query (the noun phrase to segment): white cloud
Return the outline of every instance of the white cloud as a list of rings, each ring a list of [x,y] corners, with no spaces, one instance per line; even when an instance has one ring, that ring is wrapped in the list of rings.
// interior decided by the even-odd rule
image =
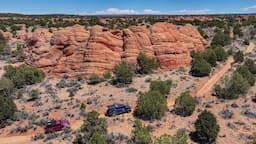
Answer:
[[[183,9],[183,10],[174,11],[170,11],[169,14],[179,14],[188,15],[193,14],[191,15],[202,14],[207,14],[212,13],[212,11],[208,9],[194,10]]]
[[[157,11],[149,9],[145,9],[143,12],[143,14],[161,14],[161,12],[159,11]]]
[[[91,14],[106,15],[131,15],[138,14],[140,13],[132,9],[124,9],[112,8],[108,8],[108,9],[100,11],[97,11]]]
[[[166,11],[168,12],[154,10],[150,9],[146,9],[142,11],[138,11],[133,9],[125,9],[111,8],[107,8],[109,9],[93,12],[83,12],[79,14],[84,15],[138,15],[142,14],[149,15],[158,15],[162,14],[171,15],[180,14],[184,15],[195,14],[207,14],[212,13],[214,12],[208,9],[194,10],[192,10],[186,9],[174,11]]]
[[[256,5],[251,5],[253,6],[246,7],[241,9],[241,11],[248,11],[256,9]]]

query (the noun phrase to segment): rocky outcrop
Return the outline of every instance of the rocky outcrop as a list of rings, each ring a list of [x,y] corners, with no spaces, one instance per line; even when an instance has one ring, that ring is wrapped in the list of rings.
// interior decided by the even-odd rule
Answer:
[[[145,26],[134,26],[124,30],[108,30],[100,26],[94,26],[89,29],[79,25],[77,25],[70,27],[58,29],[36,29],[32,34],[28,34],[26,39],[28,42],[28,50],[29,58],[25,61],[29,64],[41,68],[50,75],[59,76],[68,75],[72,77],[80,75],[87,77],[94,73],[101,74],[105,71],[113,69],[114,65],[123,60],[125,60],[131,64],[136,65],[137,56],[141,51],[150,57],[154,57],[158,59],[162,69],[171,69],[190,64],[191,60],[190,53],[191,50],[199,51],[204,50],[207,45],[206,41],[201,36],[197,30],[191,25],[187,25],[182,27],[178,27],[172,24],[166,23],[158,23],[148,28]]]

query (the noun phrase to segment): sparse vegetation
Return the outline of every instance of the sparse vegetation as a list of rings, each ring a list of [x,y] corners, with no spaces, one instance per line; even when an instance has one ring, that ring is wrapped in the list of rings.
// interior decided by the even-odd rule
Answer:
[[[159,64],[158,63],[157,59],[155,58],[149,58],[143,53],[139,53],[138,57],[137,58],[137,62],[139,66],[138,72],[142,74],[147,74],[152,72],[152,70],[157,68]]]
[[[189,116],[192,114],[195,109],[196,105],[196,102],[194,98],[190,96],[189,92],[184,92],[186,93],[182,93],[177,99],[176,97],[174,108],[175,113],[178,115],[180,115],[184,117]]]
[[[132,79],[134,74],[134,72],[131,66],[131,64],[130,66],[127,62],[123,61],[115,66],[113,71],[115,75],[114,82],[114,84],[123,85],[131,84],[132,83]]]
[[[105,71],[103,74],[104,79],[107,80],[112,78],[112,75],[110,71]]]
[[[225,46],[230,44],[231,43],[231,39],[229,35],[230,34],[226,34],[222,32],[217,32],[214,37],[211,44],[213,46]]]
[[[250,85],[246,79],[239,73],[238,72],[234,72],[228,82],[225,88],[221,88],[220,86],[216,86],[215,88],[215,92],[216,94],[219,98],[228,99],[236,99],[240,96],[238,95],[244,94],[246,93],[250,86]]]
[[[138,99],[136,108],[134,112],[134,115],[139,118],[147,120],[160,119],[165,113],[167,109],[167,101],[165,96],[158,91],[151,91],[147,92],[139,94],[139,98]]]
[[[172,136],[173,135],[168,135],[166,134],[161,136],[155,140],[154,144],[188,144],[187,140],[187,136],[186,132],[182,129],[179,129],[176,134]]]
[[[162,94],[164,95],[168,95],[170,92],[171,87],[172,85],[172,81],[170,80],[163,81],[157,80],[153,81],[151,81],[150,84],[150,90],[153,91],[158,91]]]
[[[0,33],[0,55],[9,55],[11,52],[10,48],[7,46],[7,41],[3,35],[4,34]]]
[[[239,51],[234,54],[234,58],[235,62],[243,62],[244,60],[244,55],[242,51]]]
[[[98,75],[94,73],[95,74],[92,74],[89,78],[88,84],[93,85],[99,84],[100,83],[104,81],[103,78],[102,78]]]
[[[210,65],[211,63],[212,68],[213,67],[217,65],[216,60],[217,62],[217,57],[214,50],[209,48],[207,49],[203,52],[202,53],[202,58],[208,62]]]
[[[1,96],[0,94],[0,128],[2,128],[6,126],[6,122],[8,118],[9,120],[14,114],[16,110],[16,106],[12,99],[9,97]]]
[[[132,132],[132,136],[131,141],[132,139],[132,144],[152,144],[153,140],[152,139],[152,135],[150,133],[151,129],[149,128],[151,127],[145,126],[140,122],[142,121],[136,120],[135,120],[133,128],[134,126],[134,128]]]
[[[227,59],[228,55],[228,54],[224,49],[224,48],[220,46],[217,46],[213,48],[214,51],[216,55],[217,61],[223,61]]]
[[[192,63],[191,70],[191,74],[194,76],[201,77],[209,75],[211,71],[211,66],[207,61],[202,58],[198,57],[200,58],[195,58]]]
[[[203,144],[215,142],[216,139],[218,135],[220,128],[218,124],[217,123],[216,117],[211,112],[207,111],[203,111],[198,117],[198,118],[195,123],[195,124],[196,131],[194,133],[194,137],[197,142],[201,144]]]
[[[7,96],[9,97],[12,93],[14,90],[14,86],[13,82],[9,79],[5,77],[2,77],[0,80],[0,95]]]
[[[30,85],[41,82],[44,78],[45,76],[44,72],[36,68],[30,66],[24,65],[22,65],[18,67],[14,67],[10,65],[8,66],[5,67],[6,74],[5,72],[4,76],[12,81],[16,88],[21,88],[27,85]]]
[[[85,117],[84,123],[77,134],[75,139],[73,143],[76,144],[107,144],[107,124],[105,119],[103,118],[99,118],[99,114],[97,112],[93,111],[91,112],[89,112]]]

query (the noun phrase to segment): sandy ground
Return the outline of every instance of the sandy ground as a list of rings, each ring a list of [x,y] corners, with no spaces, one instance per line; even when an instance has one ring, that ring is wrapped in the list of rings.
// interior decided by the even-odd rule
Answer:
[[[231,105],[234,101],[226,101],[225,103],[218,102],[217,97],[211,97],[211,92],[215,84],[219,82],[223,77],[229,74],[234,59],[230,56],[227,61],[210,76],[205,78],[197,78],[191,77],[188,73],[189,68],[188,67],[184,73],[179,70],[168,71],[157,73],[142,77],[136,77],[133,83],[130,87],[136,88],[138,91],[135,93],[127,93],[126,88],[117,88],[106,83],[102,83],[96,86],[91,86],[86,84],[82,85],[83,88],[76,94],[75,98],[81,102],[85,101],[89,98],[98,98],[93,104],[87,105],[86,110],[88,111],[95,110],[100,113],[100,116],[103,117],[106,110],[106,106],[115,103],[128,103],[135,107],[138,92],[146,92],[149,88],[149,83],[145,83],[146,79],[150,78],[153,79],[162,79],[160,80],[172,79],[175,86],[171,89],[170,95],[168,98],[168,106],[170,110],[172,110],[175,98],[182,92],[187,91],[193,91],[196,96],[201,98],[203,103],[197,107],[197,110],[204,109],[205,103],[215,104],[213,108],[208,108],[216,115],[221,128],[220,136],[226,136],[218,139],[217,143],[220,144],[226,143],[241,144],[245,142],[237,138],[240,133],[246,133],[250,134],[254,129],[255,132],[255,127],[252,127],[252,123],[256,121],[240,115],[240,110],[233,110],[235,118],[230,120],[224,120],[217,114],[223,109]],[[189,132],[194,130],[193,124],[196,119],[199,112],[195,112],[192,116],[184,118],[168,112],[162,119],[158,121],[143,122],[152,126],[154,135],[159,136],[166,133],[173,134],[180,128],[186,128]],[[122,115],[116,117],[106,118],[108,122],[108,128],[109,132],[113,132],[115,134],[121,133],[121,134],[129,136],[131,132],[134,118],[131,113]],[[36,130],[27,132],[22,134],[6,134],[8,130],[14,127],[17,123],[14,125],[6,127],[0,135],[0,141],[4,144],[17,144],[44,143],[41,141],[32,142],[31,137],[36,133],[42,131],[42,127]],[[52,103],[46,103],[40,107],[33,107],[31,103],[26,103],[16,100],[18,108],[23,108],[29,112],[36,112],[40,109],[51,107]],[[56,118],[62,118],[70,108],[66,103],[64,105],[69,109],[61,109],[50,112],[49,117]],[[78,117],[70,118],[71,126],[73,130],[77,130],[83,124],[83,119]],[[239,120],[244,121],[246,124],[237,128],[235,131],[227,128],[227,122],[234,122]],[[68,96],[66,89],[62,89],[57,92],[60,99],[67,100]],[[247,49],[246,48],[245,53],[250,53],[253,49],[256,46],[251,42]],[[235,101],[238,105],[244,105],[244,99],[241,98]],[[52,78],[49,83],[55,85],[58,80]],[[53,140],[54,144],[61,143],[67,143],[63,141]],[[254,87],[250,90],[249,94],[256,92],[256,87]],[[78,113],[78,108],[73,108],[72,112]],[[40,85],[36,85],[40,90],[44,90]],[[44,95],[43,94],[43,100],[50,96]],[[95,94],[89,95],[92,91]],[[3,73],[0,69],[0,74]],[[248,102],[248,104],[254,105],[252,104]]]

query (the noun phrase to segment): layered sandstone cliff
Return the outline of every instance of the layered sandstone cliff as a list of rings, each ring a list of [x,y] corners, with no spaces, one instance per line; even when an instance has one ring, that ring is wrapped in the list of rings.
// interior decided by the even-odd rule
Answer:
[[[124,30],[107,30],[100,26],[94,26],[89,29],[79,25],[65,28],[47,30],[49,29],[36,29],[34,33],[26,35],[26,39],[28,42],[28,51],[29,56],[26,62],[31,65],[41,68],[50,75],[59,76],[67,75],[72,77],[80,75],[87,77],[94,73],[101,74],[107,70],[111,71],[115,64],[116,64],[122,60],[124,60],[136,66],[136,60],[137,56],[141,51],[150,57],[156,57],[159,61],[162,69],[171,69],[190,64],[191,60],[190,53],[191,50],[199,51],[204,50],[207,45],[206,41],[202,37],[199,33],[196,28],[191,25],[187,25],[182,27],[178,27],[172,24],[166,23],[157,23],[148,28],[145,26],[134,26]]]

